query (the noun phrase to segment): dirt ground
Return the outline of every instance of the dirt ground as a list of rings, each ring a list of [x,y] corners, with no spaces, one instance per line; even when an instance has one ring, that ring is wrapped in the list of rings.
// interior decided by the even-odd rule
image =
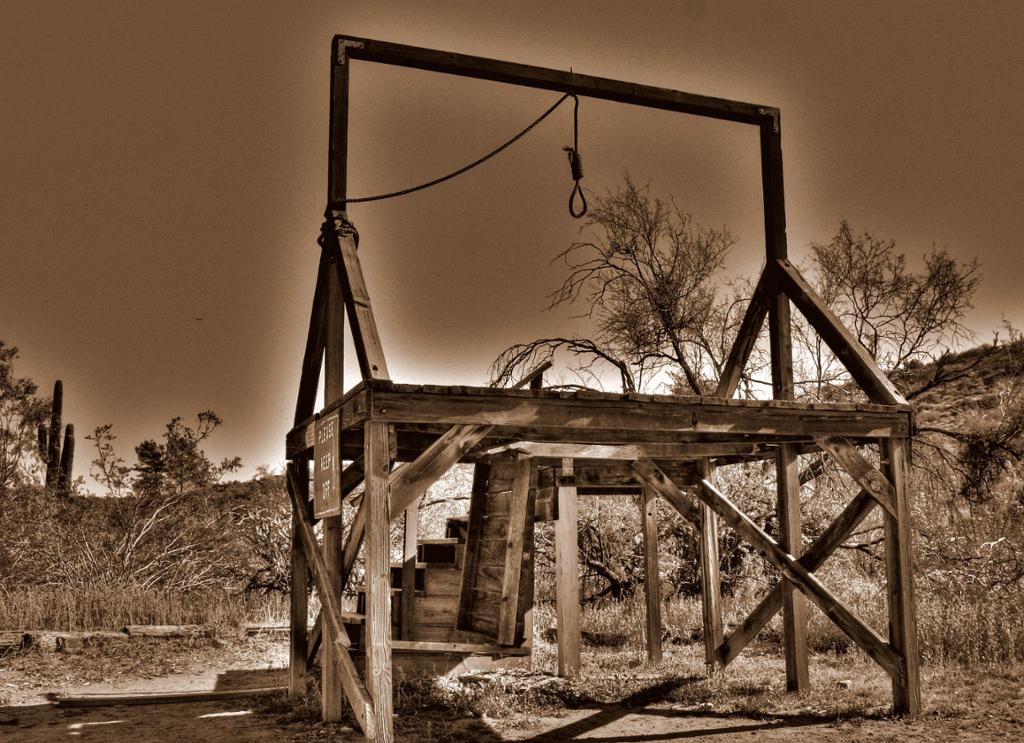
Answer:
[[[751,741],[899,741],[916,742],[955,741],[978,742],[1024,740],[1024,726],[993,714],[968,720],[926,720],[910,722],[879,720],[837,722],[807,717],[775,717],[711,716],[659,705],[636,709],[614,706],[572,710],[561,716],[499,721],[468,719],[449,724],[434,734],[428,725],[418,732],[398,734],[398,741],[462,740],[467,741],[673,741],[691,739],[728,742]],[[51,705],[8,707],[1,709],[0,740],[39,743],[69,738],[101,740],[117,743],[170,741],[183,743],[229,740],[235,743],[273,741],[354,741],[363,739],[346,726],[314,726],[304,723],[286,723],[272,715],[254,711],[252,705],[243,700],[228,702],[62,709]],[[509,723],[522,727],[508,729]]]
[[[361,741],[349,726],[321,724],[311,712],[297,713],[280,700],[235,699],[216,702],[60,708],[46,701],[47,693],[96,693],[122,690],[148,691],[253,688],[283,683],[284,643],[260,640],[214,645],[142,643],[128,649],[94,648],[71,654],[34,651],[0,659],[0,741],[34,742],[85,739],[119,742],[152,741],[187,743],[194,741]],[[544,709],[542,713],[513,712],[497,718],[462,715],[456,712],[427,710],[395,719],[398,741],[675,741],[693,739],[713,741],[900,741],[936,743],[940,741],[1024,741],[1024,667],[980,672],[937,671],[925,678],[925,715],[917,720],[890,719],[882,713],[849,716],[822,709],[783,713],[724,712],[718,703],[689,705],[662,699],[638,698],[625,702],[602,704],[589,701],[569,709]]]

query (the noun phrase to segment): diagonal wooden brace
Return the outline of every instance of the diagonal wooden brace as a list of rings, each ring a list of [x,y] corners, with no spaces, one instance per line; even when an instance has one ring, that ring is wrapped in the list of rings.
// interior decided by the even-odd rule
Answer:
[[[391,513],[401,515],[409,505],[483,439],[492,428],[488,426],[463,425],[451,428],[426,449],[418,458],[399,467],[389,478]],[[346,585],[365,535],[366,521],[365,497],[357,511],[343,550],[342,585]]]
[[[896,519],[896,511],[894,503],[894,489],[892,483],[863,456],[857,448],[845,438],[836,436],[815,438],[816,443],[824,450],[828,452],[839,465],[892,516]]]
[[[317,394],[318,382],[323,363],[323,357],[326,343],[327,315],[325,308],[326,303],[329,263],[328,257],[321,252],[307,337],[304,351],[294,419],[294,424],[297,425],[313,414]]]
[[[816,571],[876,506],[877,502],[868,491],[861,491],[846,507],[829,527],[818,537],[799,559],[799,563],[809,571]],[[734,660],[746,646],[782,607],[785,585],[779,584],[772,589],[744,621],[718,648],[717,661],[724,667]]]
[[[335,229],[329,238],[338,248],[337,266],[357,357],[363,379],[389,379],[389,373],[357,251],[354,232]],[[344,212],[335,212],[332,216],[335,223],[343,217]]]
[[[348,651],[350,643],[347,633],[341,621],[337,597],[330,587],[326,564],[311,525],[307,519],[305,510],[297,495],[300,490],[297,470],[290,463],[287,469],[290,485],[289,489],[293,509],[300,517],[295,520],[316,585],[322,606],[321,621],[325,620],[338,653],[338,665],[341,672],[342,685],[360,728],[368,738],[374,737],[374,723],[372,702],[366,689],[359,677]]]
[[[726,362],[723,368],[714,396],[722,398],[732,398],[739,384],[745,366],[754,347],[768,311],[771,294],[771,282],[768,268],[763,270],[747,308]]]
[[[695,489],[695,495],[749,542],[793,584],[821,609],[826,615],[894,678],[900,674],[900,658],[893,648],[831,592],[805,567],[762,530],[708,481],[702,478]],[[678,488],[651,460],[638,460],[632,464],[634,470],[649,484],[661,493],[679,491],[677,497],[683,497]]]
[[[787,260],[781,259],[774,262],[774,270],[787,296],[806,318],[832,351],[843,363],[847,369],[873,402],[890,405],[906,405],[907,401],[888,378],[863,346],[832,312],[824,301],[804,278],[795,266]]]

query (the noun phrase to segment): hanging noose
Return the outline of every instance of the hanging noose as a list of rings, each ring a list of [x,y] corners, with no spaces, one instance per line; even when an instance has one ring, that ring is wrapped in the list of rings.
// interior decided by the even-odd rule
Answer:
[[[580,219],[586,214],[588,206],[580,182],[583,176],[581,156],[579,152],[578,117],[579,102],[576,94],[570,93],[574,101],[573,116],[573,127],[574,141],[572,147],[562,147],[567,154],[574,185],[569,198],[569,213],[575,218]],[[579,202],[578,208],[575,204]]]

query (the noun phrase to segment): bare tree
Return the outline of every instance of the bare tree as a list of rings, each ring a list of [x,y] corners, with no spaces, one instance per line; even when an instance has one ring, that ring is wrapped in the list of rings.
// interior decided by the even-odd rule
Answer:
[[[826,244],[811,244],[816,288],[825,301],[885,371],[890,373],[912,364],[935,360],[957,343],[973,336],[962,322],[980,281],[977,261],[960,263],[943,251],[934,248],[924,255],[924,269],[916,273],[907,268],[905,255],[897,252],[894,240],[881,239],[866,231],[856,234],[848,222],[842,219],[837,234]],[[804,391],[817,397],[846,378],[845,372],[815,334],[802,322],[797,322],[795,335],[801,346],[800,360],[808,374]]]
[[[624,392],[638,391],[662,368],[680,375],[692,393],[702,393],[702,365],[706,363],[713,369],[721,364],[722,348],[708,333],[708,325],[723,312],[712,283],[734,241],[728,230],[705,229],[670,199],[667,203],[649,195],[649,187],[636,187],[626,174],[623,187],[595,200],[583,228],[589,239],[575,242],[555,257],[567,265],[570,274],[551,296],[550,308],[582,302],[586,308],[584,315],[594,322],[595,332],[591,338],[571,337],[544,338],[506,348],[493,365],[492,376],[498,384],[507,383],[519,370],[562,349],[577,356],[576,373],[585,378],[596,376],[595,365],[610,365],[619,375]]]

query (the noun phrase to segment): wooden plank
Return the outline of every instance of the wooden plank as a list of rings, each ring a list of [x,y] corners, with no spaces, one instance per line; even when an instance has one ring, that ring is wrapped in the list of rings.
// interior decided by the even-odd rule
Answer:
[[[81,707],[135,705],[198,703],[277,695],[287,691],[287,687],[275,686],[246,689],[181,691],[177,692],[155,692],[145,693],[139,692],[103,694],[57,695],[54,700],[57,707]]]
[[[745,313],[716,388],[715,397],[732,399],[737,389],[747,362],[754,348],[768,310],[768,303],[770,296],[770,285],[769,272],[763,269]]]
[[[683,406],[700,404],[701,408],[708,410],[715,404],[733,410],[732,419],[745,417],[749,420],[731,428],[724,418],[710,426],[697,420],[697,430],[664,429],[634,426],[630,428],[542,427],[513,423],[495,426],[477,448],[467,454],[463,462],[474,462],[489,452],[498,453],[514,440],[560,443],[624,445],[642,445],[648,443],[677,445],[681,442],[715,444],[686,452],[684,459],[711,455],[718,461],[738,461],[738,457],[766,458],[774,455],[773,443],[790,442],[817,449],[812,439],[816,435],[844,435],[858,443],[886,436],[905,437],[910,430],[910,409],[862,403],[871,407],[861,409],[843,404],[797,403],[785,408],[798,417],[783,426],[788,430],[777,432],[765,424],[761,433],[750,433],[751,425],[771,423],[762,410],[765,401],[729,401],[707,398],[714,402],[694,403],[690,397],[676,403]],[[458,424],[421,422],[394,422],[398,430],[398,461],[412,461],[441,434]],[[361,434],[351,430],[366,422],[369,416],[367,408],[360,405],[369,402],[369,392],[363,390],[344,400],[342,414],[342,459],[349,460],[362,450]],[[286,438],[286,452],[290,459],[312,448],[313,434],[310,420],[293,429]],[[539,457],[538,464],[549,465],[560,461],[560,457]],[[814,420],[800,422],[800,413],[795,410],[810,410]],[[746,445],[755,444],[753,455],[729,451],[735,443],[742,452],[750,450]],[[843,426],[842,420],[852,420],[852,430]],[[869,432],[862,436],[856,429]],[[441,393],[432,392],[436,399]]]
[[[921,711],[921,697],[915,599],[913,590],[912,537],[910,517],[910,494],[906,483],[909,465],[907,458],[907,441],[881,441],[883,469],[893,488],[897,514],[895,518],[887,513],[884,517],[884,532],[890,641],[898,659],[899,672],[893,674],[893,713],[917,716]]]
[[[766,271],[770,270],[775,261],[788,258],[785,213],[783,165],[781,141],[781,115],[777,109],[771,118],[766,118],[759,122],[759,132],[761,175],[765,229]]]
[[[331,644],[336,648],[342,688],[349,702],[358,725],[366,736],[372,738],[375,733],[373,707],[366,689],[362,683],[347,651],[350,643],[342,625],[336,594],[330,590],[326,565],[310,523],[304,517],[297,522],[307,558],[310,563],[322,604],[321,619],[328,627]],[[294,511],[301,514],[300,504],[309,500],[297,501],[296,494],[299,490],[296,481],[299,475],[292,463],[286,467],[288,478],[293,481],[289,490]]]
[[[454,628],[458,613],[458,596],[423,596],[416,603],[415,625],[444,625],[450,628]]]
[[[341,573],[341,583],[343,590],[347,587],[360,550],[362,548],[365,535],[367,512],[365,493],[354,515],[342,550]]]
[[[495,592],[500,594],[504,579],[505,564],[504,563],[504,554],[501,554],[501,561],[488,563],[486,560],[491,555],[482,555],[476,565],[476,577],[473,588]],[[492,540],[495,542],[502,541],[506,541],[504,536],[499,540]]]
[[[312,667],[316,661],[322,639],[322,609],[316,615],[308,636],[307,655],[307,668]]]
[[[510,388],[517,388],[543,389],[544,373],[553,366],[553,362],[549,360],[540,363],[527,372],[515,383]]]
[[[334,402],[342,398],[344,390],[343,374],[344,360],[344,315],[341,285],[336,271],[331,270],[328,277],[326,310],[327,320],[325,351],[324,402]],[[347,643],[348,635],[335,623],[329,623],[325,626],[328,642],[323,645],[321,656],[322,717],[324,721],[340,721],[343,717],[343,671],[340,666],[341,658],[334,645],[341,640]],[[340,597],[342,589],[341,578],[342,519],[340,513],[340,495],[335,509],[330,508],[331,504],[325,504],[327,514],[321,522],[326,585],[322,590],[329,591],[336,597]],[[331,413],[326,418],[334,417],[335,445],[341,424],[336,413]],[[337,467],[340,452],[331,450],[332,467]],[[323,434],[321,419],[313,427]],[[320,463],[314,463],[314,472],[320,469]],[[334,629],[341,629],[339,636],[334,637]],[[332,476],[331,482],[337,482]]]
[[[564,458],[632,461],[639,458],[675,460],[741,454],[753,454],[766,451],[766,445],[757,443],[642,443],[615,445],[520,441],[490,450],[486,453],[522,452],[537,458],[560,459]]]
[[[370,416],[381,421],[446,425],[497,425],[511,427],[568,429],[558,434],[571,441],[571,429],[582,429],[588,434],[594,431],[614,431],[621,441],[640,437],[632,432],[656,430],[702,434],[751,434],[770,440],[783,436],[810,437],[828,435],[877,438],[909,435],[909,413],[902,410],[877,411],[865,410],[817,409],[795,403],[780,405],[757,404],[741,406],[711,398],[696,402],[684,399],[667,403],[626,399],[537,397],[525,400],[508,394],[476,394],[476,389],[455,394],[422,390],[407,390],[397,386],[388,390],[375,390],[371,400]]]
[[[762,121],[759,131],[765,230],[766,258],[765,274],[768,280],[769,330],[773,392],[774,399],[792,401],[795,397],[793,373],[790,304],[777,275],[776,266],[788,257],[784,195],[784,183],[780,116],[770,125]],[[802,595],[783,587],[783,646],[786,663],[787,690],[801,692],[809,688],[806,630],[806,609]],[[783,550],[798,556],[801,543],[799,487],[796,452],[781,445],[776,457],[777,506]]]
[[[646,476],[661,478],[665,481],[662,487],[655,487],[656,492],[669,503],[679,515],[700,533],[702,523],[699,509],[689,499],[685,497],[680,489],[659,467],[657,472],[648,472]],[[637,460],[643,463],[650,460]],[[641,472],[641,479],[645,476]]]
[[[323,362],[326,328],[326,308],[328,275],[330,271],[328,257],[321,251],[310,316],[310,320],[301,368],[294,419],[294,424],[298,425],[313,414],[318,390],[318,384]]]
[[[309,649],[308,638],[308,586],[309,570],[301,538],[299,519],[309,520],[308,475],[308,460],[301,458],[293,464],[300,474],[295,483],[289,477],[285,485],[289,490],[296,486],[305,487],[306,491],[295,493],[292,498],[292,524],[290,564],[289,623],[290,634],[289,649],[289,694],[293,697],[302,697],[306,690],[307,657]],[[299,503],[306,513],[299,513]]]
[[[702,611],[702,633],[705,650],[705,658],[706,670],[710,676],[715,667],[716,651],[722,640],[723,630],[722,621],[721,588],[717,518],[714,512],[703,503],[698,506],[699,516],[699,541]],[[705,459],[702,463],[703,476],[710,480],[713,476],[710,461]]]
[[[404,640],[412,639],[416,606],[415,588],[418,529],[418,514],[421,498],[416,498],[404,512],[404,527],[401,604],[400,613],[400,638]]]
[[[428,395],[433,401],[422,420],[405,422],[395,421],[399,428],[400,457],[407,460],[415,458],[438,436],[459,423],[471,424],[504,416],[504,408],[519,408],[505,424],[495,425],[481,448],[504,446],[515,440],[561,443],[624,445],[653,443],[677,445],[682,442],[697,443],[756,444],[763,448],[775,442],[811,443],[814,435],[842,435],[853,439],[873,440],[883,436],[906,437],[910,431],[910,410],[908,406],[884,406],[871,403],[812,403],[704,398],[599,394],[598,402],[548,390],[529,393],[517,390],[481,388],[444,388],[376,383],[358,384],[339,405],[326,407],[321,416],[341,407],[343,428],[342,457],[350,460],[362,451],[361,433],[353,430],[368,419],[371,395],[381,408],[396,395]],[[588,407],[595,409],[618,408],[620,427],[588,427],[584,417],[572,417],[570,426],[559,425],[568,417],[565,409],[553,420],[545,414],[544,426],[530,424],[529,406],[572,406],[574,400],[581,414]],[[313,417],[294,427],[286,437],[286,453],[290,459],[313,447]],[[484,411],[470,400],[472,420],[441,421],[452,417],[448,401],[466,397],[486,400]],[[651,422],[640,427],[628,414],[632,409],[645,409]],[[731,456],[727,446],[722,453],[708,450],[693,452],[694,456]],[[668,408],[679,415],[666,421],[658,416]],[[522,394],[537,396],[524,404]],[[482,456],[482,452],[474,451],[472,457]],[[505,396],[505,402],[493,400]],[[445,415],[436,414],[439,407]]]
[[[128,625],[123,628],[123,632],[130,637],[190,638],[209,636],[214,631],[210,628],[199,625]]]
[[[723,495],[708,480],[701,480],[694,494],[710,507],[802,591],[873,659],[891,675],[899,673],[897,655],[892,648],[792,556],[784,551],[778,542],[764,532]],[[682,498],[682,492],[649,460],[640,460],[633,465],[659,493],[673,492],[675,497]]]
[[[507,538],[509,529],[511,522],[511,518],[509,514],[486,514],[484,520],[482,538],[486,539],[491,538]]]
[[[462,573],[459,605],[456,628],[467,630],[472,629],[473,596],[471,592],[475,584],[480,558],[481,539],[483,519],[487,506],[487,484],[491,468],[489,464],[477,463],[474,467],[474,477],[470,495],[469,518],[467,528],[466,549]]]
[[[424,591],[429,596],[459,596],[463,570],[456,568],[432,567],[425,570],[424,581]]]
[[[524,543],[524,527],[527,516],[526,510],[529,497],[531,470],[531,458],[525,454],[519,454],[515,461],[515,479],[509,516],[505,519],[506,547],[497,640],[499,645],[512,645],[515,641],[515,636]]]
[[[492,655],[515,656],[521,656],[529,654],[529,648],[514,648],[490,644],[453,642],[393,641],[392,646],[394,650],[445,653],[472,653]]]
[[[785,577],[780,582],[782,601],[783,650],[786,663],[786,679],[787,691],[801,693],[810,690],[807,638],[807,620],[805,599]],[[798,459],[791,446],[783,444],[779,448],[776,465],[777,479],[777,511],[780,528],[779,541],[783,550],[799,559],[801,548],[800,491]]]
[[[339,683],[352,708],[357,725],[367,738],[377,738],[377,727],[369,694],[359,677],[347,651],[348,635],[341,623],[338,604],[341,588],[341,515],[325,518],[322,523],[326,563],[317,565],[319,569],[314,571],[321,601],[322,634],[327,638],[321,657],[322,717],[326,720],[341,720],[340,697],[337,687]],[[337,265],[328,267],[327,276],[325,359],[325,403],[329,406],[341,406],[345,386],[343,379],[344,327],[339,269]],[[332,64],[328,164],[328,203],[337,203],[337,195],[346,193],[347,152],[348,70]],[[308,559],[315,562],[320,557],[310,523],[302,520],[302,530]],[[331,259],[336,259],[337,250],[329,251],[329,242],[323,252]],[[298,474],[289,469],[289,478]],[[342,412],[342,426],[347,417]]]
[[[580,599],[578,557],[577,493],[574,485],[568,484],[573,474],[573,460],[564,459],[562,465],[560,485],[558,490],[559,518],[555,524],[556,554],[556,604],[558,647],[558,676],[571,678],[577,676],[581,669]]]
[[[661,587],[658,552],[657,511],[657,493],[649,487],[645,487],[640,500],[645,572],[645,603],[646,613],[645,632],[648,662],[659,663],[662,659]]]
[[[340,494],[342,499],[344,498],[357,488],[363,481],[363,457],[360,455],[342,470],[340,481]]]
[[[337,36],[335,53],[337,66],[348,67],[347,59],[356,59],[531,87],[630,104],[755,125],[773,117],[777,110],[771,107],[694,94],[559,70],[539,67],[350,36]]]
[[[531,469],[530,485],[524,521],[522,525],[523,537],[522,563],[519,567],[520,575],[518,605],[516,616],[516,626],[515,645],[532,646],[534,629],[533,618],[533,610],[535,591],[535,521],[537,509],[536,499],[537,495],[536,481],[537,469],[534,465]]]
[[[449,397],[477,397],[510,399],[522,404],[532,404],[548,400],[606,403],[624,403],[634,406],[641,406],[647,403],[659,403],[664,406],[677,405],[708,405],[736,409],[785,409],[799,411],[829,410],[839,412],[869,412],[890,413],[894,411],[910,411],[910,405],[893,405],[868,402],[816,402],[748,399],[726,399],[709,397],[663,394],[604,392],[593,390],[544,389],[540,390],[521,389],[516,387],[496,387],[457,385],[404,384],[385,380],[366,380],[358,383],[345,394],[344,402],[356,405],[354,411],[358,413],[361,405],[365,406],[370,397],[408,394],[439,395]],[[329,404],[321,413],[322,415],[336,408]],[[428,430],[418,426],[416,430]],[[345,429],[351,428],[346,422]]]
[[[455,629],[453,624],[441,625],[429,625],[418,623],[414,626],[412,638],[408,638],[413,641],[436,641],[447,642],[457,640],[459,631]],[[395,663],[395,650],[393,645],[393,663]]]
[[[371,421],[365,424],[364,451],[365,473],[365,492],[363,502],[366,507],[365,558],[367,607],[365,629],[366,679],[374,710],[375,728],[379,741],[393,740],[393,707],[391,653],[390,528],[391,523],[389,483],[390,460],[387,424]]]
[[[396,513],[406,510],[410,502],[424,492],[488,434],[489,426],[457,426],[446,432],[415,460],[402,465],[391,476],[389,486],[392,495],[391,510]]]
[[[341,625],[337,593],[330,590],[329,570],[309,520],[303,517],[303,512],[296,507],[296,510],[300,516],[298,520],[299,533],[320,599],[321,605],[324,609],[321,613],[322,618],[326,613],[326,623],[334,629],[340,629]],[[295,471],[294,463],[287,465],[288,478],[292,485],[289,491],[293,505],[306,502],[297,500],[299,474]],[[348,648],[347,637],[342,633],[338,633],[338,638],[331,637],[332,641]]]
[[[363,379],[390,379],[388,369],[372,309],[369,293],[366,286],[357,252],[355,235],[351,234],[343,234],[339,236],[335,234],[334,241],[337,245],[340,256],[337,266],[338,274],[344,288],[344,298],[351,326],[352,337]]]
[[[906,400],[856,338],[840,321],[800,273],[796,267],[787,260],[776,261],[775,272],[790,299],[797,307],[873,402],[892,405],[905,405]],[[834,435],[843,435],[841,431]]]
[[[816,440],[823,450],[828,452],[861,488],[870,493],[889,515],[895,518],[897,514],[893,500],[894,494],[892,483],[867,460],[848,440],[842,437],[822,437]]]
[[[861,491],[845,508],[798,560],[811,573],[818,569],[837,548],[841,545],[877,504],[869,493]],[[746,646],[783,606],[783,595],[789,584],[780,582],[762,600],[746,619],[720,646],[718,652],[718,661],[723,667],[732,662]]]
[[[343,44],[336,36],[332,44],[332,62],[330,76],[331,95],[330,100],[329,121],[327,189],[327,201],[329,205],[344,204],[347,192],[348,109],[349,105],[349,66],[333,64],[338,58],[338,53]]]

